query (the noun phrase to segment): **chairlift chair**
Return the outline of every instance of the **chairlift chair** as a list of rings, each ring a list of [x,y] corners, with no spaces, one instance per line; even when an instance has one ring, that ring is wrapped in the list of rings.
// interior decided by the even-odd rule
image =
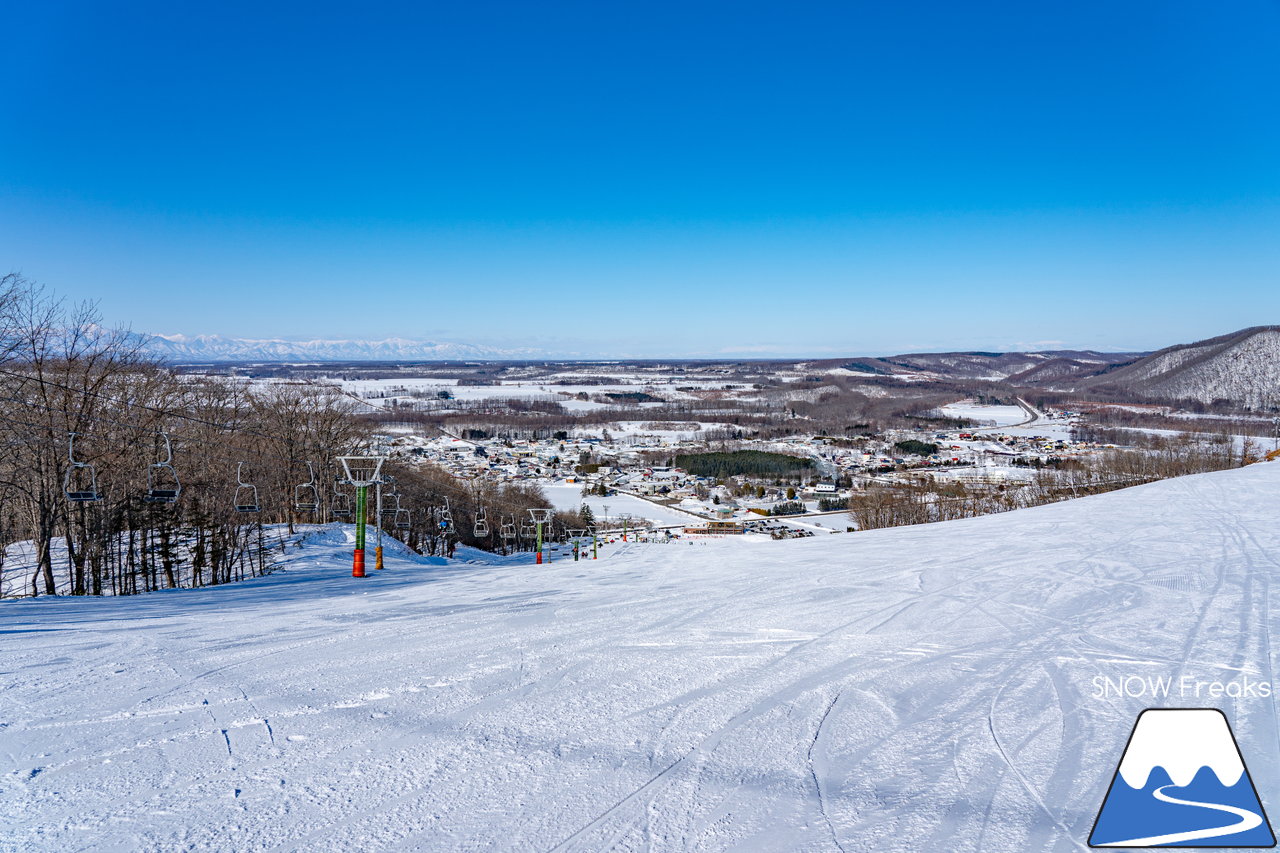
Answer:
[[[162,432],[158,434],[158,439],[163,442],[164,458],[148,466],[148,486],[142,500],[149,503],[175,503],[181,491],[181,485],[175,470],[172,465],[172,446],[167,433]]]
[[[379,524],[386,526],[388,518],[394,520],[397,512],[401,509],[400,497],[397,493],[393,492],[383,495],[382,505],[377,511]],[[394,498],[394,506],[389,502]]]
[[[433,508],[429,511],[438,535],[446,535],[453,530],[453,521],[450,513],[447,507],[442,508]]]
[[[483,538],[488,536],[490,532],[485,508],[481,507],[477,513],[473,529],[473,533],[476,538]]]
[[[411,529],[411,514],[409,509],[397,507],[394,514],[394,525],[397,530],[407,530]]]
[[[377,493],[384,502],[393,499],[397,499],[399,494],[396,487],[394,478],[389,476],[382,476],[373,484],[377,489]],[[386,511],[384,506],[384,512]]]
[[[517,534],[515,521],[513,516],[504,516],[500,526],[499,535],[503,540],[510,540],[516,538]],[[505,519],[511,518],[509,522]]]
[[[244,463],[243,461],[238,463],[236,475],[237,484],[234,503],[235,511],[245,513],[255,513],[261,511],[258,499],[258,493],[256,485],[244,482],[242,475]]]
[[[338,487],[338,481],[335,481],[335,485],[331,509],[331,513],[334,517],[341,518],[351,517],[352,513],[350,496]]]
[[[64,477],[64,493],[69,501],[77,503],[95,502],[101,500],[101,496],[97,489],[96,476],[96,469],[92,464],[77,461],[74,456],[74,440],[77,434],[73,432],[69,434],[69,466]]]
[[[315,484],[315,476],[312,464],[309,460],[306,464],[308,469],[308,482],[295,486],[295,509],[299,512],[315,512],[319,506],[319,494]]]

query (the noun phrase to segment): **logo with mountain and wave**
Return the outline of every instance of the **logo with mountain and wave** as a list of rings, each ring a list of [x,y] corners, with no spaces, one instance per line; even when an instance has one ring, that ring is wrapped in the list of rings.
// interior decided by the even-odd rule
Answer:
[[[1217,709],[1147,709],[1139,715],[1089,839],[1090,847],[1134,848],[1153,847],[1242,848],[1275,847],[1276,840],[1225,715]]]

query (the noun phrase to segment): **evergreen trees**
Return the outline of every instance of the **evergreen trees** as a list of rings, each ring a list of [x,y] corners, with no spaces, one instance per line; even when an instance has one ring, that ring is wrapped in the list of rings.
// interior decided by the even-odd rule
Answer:
[[[717,478],[718,479],[738,475],[778,477],[796,477],[816,466],[812,459],[784,454],[750,450],[677,455],[674,459],[674,464],[697,476]]]
[[[912,439],[912,440],[899,441],[894,444],[895,448],[906,453],[922,456],[930,456],[936,454],[939,450],[939,445],[932,443],[928,443]]]

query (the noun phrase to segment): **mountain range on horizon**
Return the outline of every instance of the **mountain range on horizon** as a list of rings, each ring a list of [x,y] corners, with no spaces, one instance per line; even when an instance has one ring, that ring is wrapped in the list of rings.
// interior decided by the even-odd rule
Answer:
[[[981,351],[914,353],[892,356],[784,360],[804,362],[817,369],[887,378],[904,377],[1000,382],[1019,387],[1159,401],[1187,400],[1210,404],[1222,399],[1254,408],[1268,408],[1280,404],[1280,325],[1257,326],[1196,342],[1173,345],[1154,352],[1104,352],[1089,350],[1055,350],[1016,352]],[[532,347],[501,347],[454,342],[390,338],[383,340],[303,340],[234,338],[218,335],[160,335],[136,333],[142,352],[171,363],[369,362],[543,360],[615,360],[626,357],[549,351]]]
[[[133,332],[144,353],[164,361],[181,364],[216,362],[268,362],[518,360],[556,359],[611,360],[638,358],[692,358],[696,359],[814,361],[812,357],[759,356],[745,352],[696,355],[673,353],[661,356],[642,357],[616,353],[588,352],[525,346],[504,347],[463,342],[393,337],[379,340],[322,338],[309,339],[240,337],[216,334],[160,334]],[[943,352],[863,358],[869,362],[898,363],[915,359],[928,368],[941,368],[940,372],[950,374],[953,366],[961,375],[978,374],[992,378],[1004,378],[1017,371],[1003,368],[1013,364],[1024,370],[1041,364],[1047,357],[1080,359],[1088,363],[1110,364],[1131,361],[1147,353],[1082,350],[1045,350],[1041,351],[977,352]],[[965,369],[961,363],[988,356],[1000,356],[997,361],[975,369]],[[821,359],[821,363],[848,361],[853,355],[835,359]]]
[[[490,360],[536,358],[547,356],[544,351],[527,347],[506,348],[446,341],[416,340],[395,337],[379,340],[337,339],[288,340],[281,338],[256,339],[213,335],[156,334],[135,333],[144,351],[151,356],[175,363],[230,362],[277,362]]]

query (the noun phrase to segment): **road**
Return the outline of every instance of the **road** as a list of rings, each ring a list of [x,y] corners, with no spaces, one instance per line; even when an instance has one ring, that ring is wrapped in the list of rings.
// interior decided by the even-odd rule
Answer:
[[[1026,419],[1015,424],[972,429],[972,433],[1001,433],[1012,428],[1022,428],[1033,424],[1043,419],[1043,415],[1031,405],[1021,398],[1015,398],[1016,403],[1023,411],[1027,415]]]

